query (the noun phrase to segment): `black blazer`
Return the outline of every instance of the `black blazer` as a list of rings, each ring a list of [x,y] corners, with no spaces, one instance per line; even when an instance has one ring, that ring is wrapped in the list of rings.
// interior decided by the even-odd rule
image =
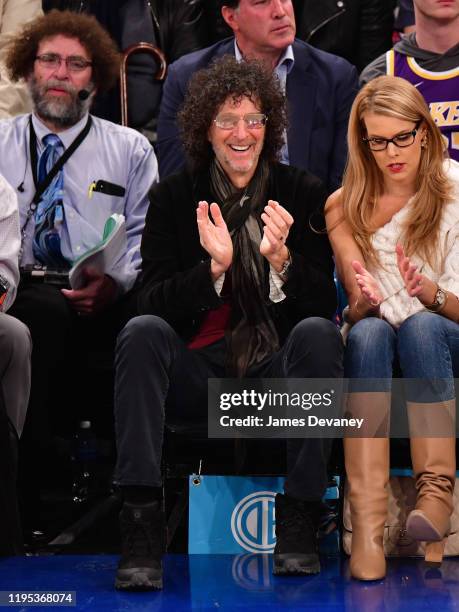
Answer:
[[[206,311],[221,306],[221,299],[215,291],[210,272],[210,257],[200,244],[196,220],[196,210],[199,200],[215,201],[210,190],[208,172],[194,175],[187,169],[154,185],[150,193],[150,203],[141,245],[142,269],[139,309],[141,314],[154,314],[168,321],[184,339],[191,338],[196,332]],[[294,221],[287,242],[292,258],[292,265],[283,288],[286,299],[276,304],[270,303],[270,311],[282,342],[294,325],[304,318],[312,316],[331,318],[336,310],[336,293],[333,278],[333,259],[327,236],[323,233],[315,233],[310,226],[310,216],[313,226],[320,230],[325,226],[322,213],[327,192],[320,180],[304,171],[276,163],[270,170],[268,198],[276,200],[292,214]]]

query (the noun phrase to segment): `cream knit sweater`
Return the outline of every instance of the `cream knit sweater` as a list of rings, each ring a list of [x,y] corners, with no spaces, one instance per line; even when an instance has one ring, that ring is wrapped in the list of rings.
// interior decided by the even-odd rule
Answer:
[[[403,223],[409,211],[410,200],[406,205],[392,217],[390,221],[375,232],[372,238],[373,247],[378,254],[382,267],[374,268],[369,266],[369,270],[378,282],[383,298],[380,309],[382,317],[397,328],[404,320],[412,315],[425,309],[419,300],[408,295],[398,269],[395,248],[400,239],[403,228]],[[453,200],[445,206],[441,222],[438,248],[442,264],[440,273],[433,271],[429,265],[415,256],[411,259],[418,267],[419,271],[444,289],[452,292],[459,296],[459,163],[452,160],[445,160],[447,174],[454,187],[454,193]]]

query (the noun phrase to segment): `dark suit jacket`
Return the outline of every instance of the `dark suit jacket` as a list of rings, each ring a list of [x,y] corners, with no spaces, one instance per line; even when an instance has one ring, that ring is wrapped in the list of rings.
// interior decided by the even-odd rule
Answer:
[[[221,306],[221,299],[215,291],[210,272],[210,257],[200,244],[196,218],[196,208],[200,200],[215,201],[209,186],[209,172],[194,175],[186,169],[154,185],[150,194],[150,203],[141,245],[142,265],[142,282],[138,309],[141,314],[154,314],[166,320],[185,339],[191,338],[197,331],[206,311]],[[270,169],[268,199],[275,199],[293,215],[294,222],[286,242],[292,256],[292,264],[283,290],[287,297],[281,303],[270,303],[271,314],[282,342],[296,323],[309,316],[333,317],[336,307],[336,293],[333,277],[333,263],[331,249],[326,234],[313,232],[308,221],[314,212],[311,222],[317,229],[325,227],[322,211],[326,196],[325,187],[316,177],[292,167],[275,164]]]
[[[343,59],[316,49],[301,41],[295,40],[293,47],[295,63],[287,78],[287,94],[289,126],[287,135],[290,164],[319,176],[332,191],[340,185],[347,152],[346,135],[350,109],[358,88],[356,69]],[[163,178],[183,167],[185,160],[176,123],[176,114],[183,102],[190,77],[195,71],[207,66],[213,58],[228,54],[234,54],[234,38],[229,38],[205,49],[184,56],[170,66],[163,93],[158,122],[158,139],[157,146],[160,177]]]

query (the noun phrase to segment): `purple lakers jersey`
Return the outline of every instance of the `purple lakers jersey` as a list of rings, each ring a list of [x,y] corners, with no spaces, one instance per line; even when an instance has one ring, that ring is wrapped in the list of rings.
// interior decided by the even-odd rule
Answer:
[[[450,157],[459,161],[459,67],[447,71],[433,72],[423,69],[413,57],[406,56],[391,49],[386,54],[386,74],[402,77],[414,85],[424,97],[429,106],[432,117],[441,131],[447,145]]]

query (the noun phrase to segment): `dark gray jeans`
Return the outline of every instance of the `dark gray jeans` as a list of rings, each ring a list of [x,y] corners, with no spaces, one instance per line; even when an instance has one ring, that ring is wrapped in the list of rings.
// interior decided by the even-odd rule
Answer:
[[[171,326],[162,319],[150,314],[131,319],[118,337],[116,359],[115,396],[115,422],[118,457],[114,480],[119,486],[162,486],[161,464],[165,415],[182,415],[184,420],[205,419],[207,414],[207,378],[225,376],[225,345],[223,341],[199,350],[189,350]],[[340,334],[331,321],[317,317],[311,317],[300,322],[290,333],[282,348],[253,372],[249,372],[249,377],[334,378],[342,377],[342,358],[343,348]],[[294,439],[287,442],[287,476],[285,492],[294,497],[306,500],[317,500],[321,498],[327,485],[327,465],[331,440],[319,439]]]

